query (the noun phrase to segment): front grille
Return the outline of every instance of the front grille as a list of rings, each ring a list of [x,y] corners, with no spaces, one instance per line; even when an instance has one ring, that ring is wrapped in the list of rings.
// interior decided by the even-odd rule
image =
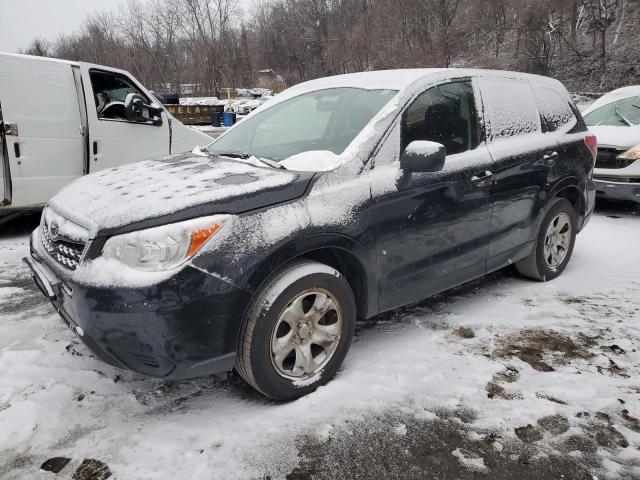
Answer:
[[[625,168],[635,162],[635,160],[621,160],[616,157],[625,151],[612,148],[602,148],[598,148],[596,163],[595,168],[614,169],[618,169]]]
[[[85,247],[85,243],[79,243],[73,242],[63,239],[52,240],[47,224],[43,223],[41,230],[41,239],[43,247],[51,257],[64,267],[71,270],[75,270],[79,263]]]

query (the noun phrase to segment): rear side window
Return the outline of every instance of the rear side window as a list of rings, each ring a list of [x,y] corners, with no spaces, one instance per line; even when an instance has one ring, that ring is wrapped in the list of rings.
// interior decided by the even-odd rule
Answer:
[[[568,131],[576,125],[577,121],[568,99],[565,99],[560,93],[552,89],[546,87],[535,85],[534,88],[540,109],[540,113],[542,117],[542,126],[544,132],[554,132],[559,130]]]
[[[478,144],[478,126],[473,89],[469,80],[441,85],[427,90],[418,96],[403,114],[402,135],[402,146],[403,150],[410,142],[418,140],[426,140],[440,143],[445,146],[447,155],[457,154],[476,148]]]
[[[522,136],[541,132],[541,120],[532,89],[528,82],[518,80],[494,78],[479,78],[483,99],[484,108],[488,126],[488,139],[493,140],[518,136]]]

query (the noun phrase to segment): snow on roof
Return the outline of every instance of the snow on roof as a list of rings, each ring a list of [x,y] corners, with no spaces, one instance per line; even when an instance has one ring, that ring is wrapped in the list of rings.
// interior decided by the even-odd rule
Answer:
[[[44,61],[64,64],[77,66],[80,63],[71,61],[54,58],[29,55],[21,54],[16,54],[4,52],[0,52],[0,56],[14,57],[26,59],[30,59],[36,61]]]
[[[637,96],[640,96],[640,85],[633,86],[629,86],[617,89],[610,92],[606,94],[597,100],[582,112],[584,116],[585,115],[603,106],[621,99]]]
[[[326,77],[308,81],[289,88],[283,93],[290,92],[311,91],[329,88],[348,87],[370,89],[380,89],[403,90],[422,80],[432,77],[449,77],[453,78],[469,76],[493,76],[513,78],[534,79],[558,83],[557,80],[537,75],[516,72],[482,69],[435,68],[423,68],[419,69],[396,69],[360,72]]]

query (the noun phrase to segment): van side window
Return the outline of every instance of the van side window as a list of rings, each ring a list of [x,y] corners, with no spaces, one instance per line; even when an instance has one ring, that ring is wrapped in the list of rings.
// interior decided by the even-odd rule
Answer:
[[[102,119],[127,121],[125,115],[124,100],[129,93],[135,93],[140,95],[148,101],[147,96],[134,85],[129,79],[124,76],[108,72],[96,70],[90,70],[90,76],[98,118]]]
[[[543,132],[554,132],[558,130],[569,130],[576,125],[577,120],[572,110],[568,99],[566,99],[558,92],[550,88],[536,85],[533,86],[535,91],[542,118],[542,124]]]
[[[433,141],[445,145],[447,155],[460,153],[476,148],[478,144],[479,130],[474,98],[473,86],[469,80],[441,85],[427,90],[418,96],[404,112],[402,120],[402,150],[412,141],[421,140]]]
[[[479,82],[482,93],[484,107],[488,125],[488,139],[493,140],[542,132],[541,119],[531,86],[528,82],[520,80],[497,78],[486,78],[480,77]]]

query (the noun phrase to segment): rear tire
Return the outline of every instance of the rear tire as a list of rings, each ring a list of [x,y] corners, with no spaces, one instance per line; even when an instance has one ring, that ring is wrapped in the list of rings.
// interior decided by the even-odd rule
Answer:
[[[327,382],[336,374],[346,355],[353,337],[356,321],[356,305],[353,293],[346,279],[334,268],[312,260],[301,260],[286,266],[272,275],[258,291],[250,308],[242,328],[236,368],[245,381],[266,396],[275,400],[291,400],[308,394]]]
[[[550,204],[540,226],[533,252],[526,258],[516,263],[516,268],[523,276],[541,281],[549,281],[560,275],[566,267],[571,257],[575,243],[576,233],[576,214],[572,205],[568,200],[561,198],[555,198]]]

